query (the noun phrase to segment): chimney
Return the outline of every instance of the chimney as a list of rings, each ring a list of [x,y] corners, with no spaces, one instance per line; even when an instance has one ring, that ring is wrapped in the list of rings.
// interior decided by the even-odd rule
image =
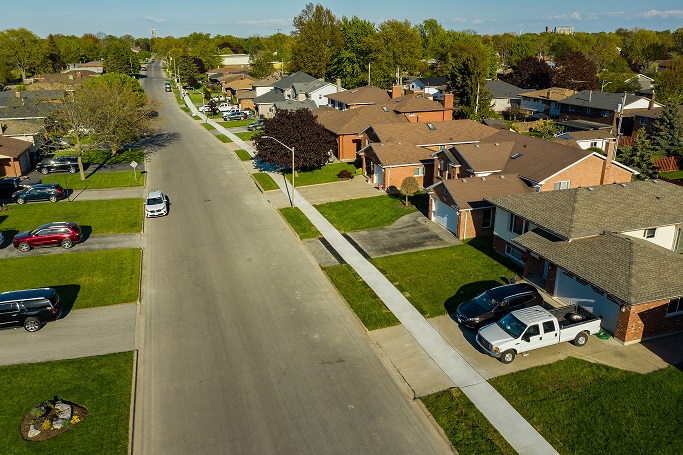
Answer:
[[[21,93],[20,91],[16,91],[15,93],[15,97],[17,98],[21,98]]]
[[[656,90],[652,89],[652,94],[649,102],[648,109],[649,110],[650,110],[654,107],[655,99],[655,91]]]
[[[245,78],[245,76],[243,72],[241,75],[241,80],[244,80]]]
[[[601,185],[609,182],[614,154],[616,146],[616,141],[610,141],[606,143],[606,158],[603,167],[600,182]]]
[[[395,99],[403,95],[402,88],[403,87],[399,86],[393,85],[391,91],[391,99]]]
[[[342,79],[338,78],[336,80],[336,88],[337,92],[341,92],[341,80]]]
[[[444,108],[448,109],[452,109],[453,107],[454,95],[451,93],[445,93],[443,99],[443,104]]]
[[[551,97],[551,93],[552,93],[551,89],[548,89],[547,94],[547,98],[550,99]]]

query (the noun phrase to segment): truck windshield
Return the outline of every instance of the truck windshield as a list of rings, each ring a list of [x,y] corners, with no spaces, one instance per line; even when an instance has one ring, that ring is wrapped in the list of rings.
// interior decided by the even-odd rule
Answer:
[[[498,321],[497,324],[509,335],[514,338],[519,338],[522,334],[526,328],[526,325],[515,317],[511,312]]]

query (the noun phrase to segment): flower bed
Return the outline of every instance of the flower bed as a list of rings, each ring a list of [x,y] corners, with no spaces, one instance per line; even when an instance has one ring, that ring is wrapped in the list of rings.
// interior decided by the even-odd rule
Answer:
[[[87,409],[69,401],[58,399],[55,395],[54,399],[45,402],[30,411],[24,418],[20,427],[21,433],[25,440],[32,441],[41,441],[49,439],[59,435],[81,422],[88,414]]]

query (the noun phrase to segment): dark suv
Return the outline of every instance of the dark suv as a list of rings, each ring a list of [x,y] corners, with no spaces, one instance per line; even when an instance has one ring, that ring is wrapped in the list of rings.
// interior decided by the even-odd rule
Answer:
[[[35,200],[48,200],[51,202],[56,202],[66,196],[64,189],[58,184],[54,183],[48,184],[37,184],[29,188],[18,191],[12,194],[12,200],[18,204],[23,204],[28,201]]]
[[[8,197],[18,191],[29,188],[37,184],[43,183],[41,180],[23,180],[18,177],[9,177],[0,179],[0,197]]]
[[[18,234],[13,238],[13,246],[23,252],[28,252],[33,248],[39,246],[60,246],[66,249],[70,248],[81,240],[81,228],[76,224],[72,222],[56,222],[43,225],[34,230]]]
[[[78,158],[74,156],[58,156],[50,159],[45,160],[37,165],[36,169],[44,175],[48,175],[50,172],[63,171],[67,171],[72,174],[78,172]]]
[[[495,322],[503,316],[512,311],[532,306],[543,305],[543,299],[537,290],[533,285],[526,283],[517,283],[497,287],[490,289],[463,303],[457,308],[456,317],[458,322],[470,328],[474,328]]]
[[[41,329],[44,324],[48,322],[57,320],[62,312],[62,306],[58,292],[52,288],[33,289],[0,293],[0,328],[23,326],[28,332],[35,332]]]

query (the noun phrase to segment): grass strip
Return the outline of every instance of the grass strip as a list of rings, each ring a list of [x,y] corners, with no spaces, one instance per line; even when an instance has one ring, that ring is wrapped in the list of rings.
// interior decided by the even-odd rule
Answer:
[[[131,168],[131,171],[113,172],[96,172],[92,173],[94,167],[85,173],[87,179],[81,180],[79,174],[74,174],[52,175],[42,177],[43,183],[58,183],[65,188],[76,190],[80,190],[86,188],[92,189],[113,188],[127,187],[144,186],[145,174],[140,172],[134,173]]]
[[[308,219],[298,207],[288,207],[279,209],[283,216],[301,239],[319,238],[321,235],[317,229]]]
[[[67,253],[36,256],[29,255],[2,259],[3,280],[0,280],[0,292],[45,287],[53,287],[58,290],[66,308],[82,309],[137,301],[139,288],[140,249],[105,250],[78,252],[76,245],[73,250]],[[54,273],[45,273],[50,270]]]
[[[245,132],[239,132],[235,133],[235,135],[244,141],[251,141],[254,135],[259,134],[261,134],[261,131],[249,131]]]
[[[399,324],[398,320],[384,304],[374,292],[350,266],[346,264],[339,265],[325,268],[325,272],[340,293],[368,330],[373,330],[393,326]]]
[[[239,150],[235,150],[235,152],[240,159],[240,160],[244,161],[248,161],[253,159],[253,158],[246,150],[242,149],[237,149]]]
[[[48,362],[0,366],[0,393],[3,397],[3,404],[0,408],[0,445],[4,454],[125,454],[128,450],[128,440],[133,358],[132,351],[114,354]],[[73,402],[88,409],[89,414],[83,421],[59,436],[42,442],[25,441],[18,428],[25,415],[38,405],[55,396]],[[74,336],[74,342],[79,342],[77,332]]]
[[[232,141],[230,138],[225,135],[221,133],[217,134],[216,133],[215,137],[224,143],[231,143]]]
[[[211,131],[217,129],[212,125],[206,122],[201,124],[207,131]]]
[[[259,172],[251,175],[258,183],[264,191],[267,191],[279,189],[279,187],[276,183],[271,176],[266,173]]]

